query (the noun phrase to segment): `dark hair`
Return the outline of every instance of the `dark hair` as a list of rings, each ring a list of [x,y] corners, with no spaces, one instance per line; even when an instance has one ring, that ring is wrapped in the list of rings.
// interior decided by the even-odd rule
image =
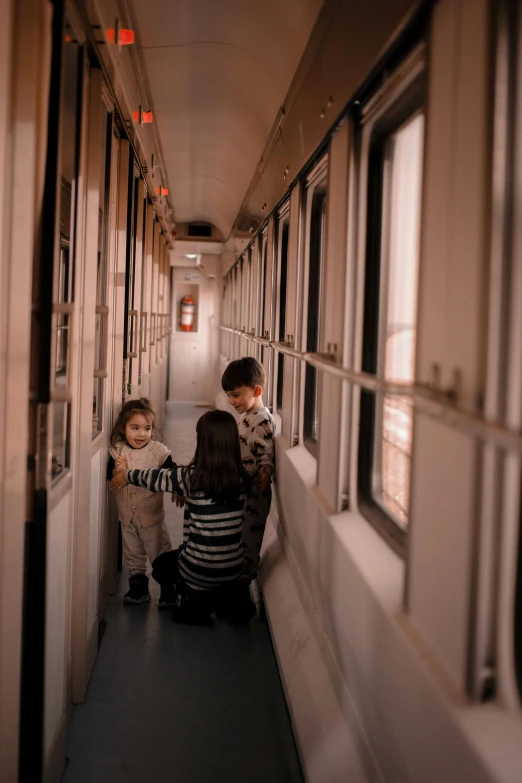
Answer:
[[[152,438],[155,440],[162,440],[162,432],[155,426],[155,417],[149,400],[145,398],[128,400],[123,406],[114,425],[110,438],[110,442],[111,446],[115,447],[126,439],[125,434],[126,425],[134,414],[141,414],[151,419],[152,429]]]
[[[232,361],[227,367],[222,377],[222,387],[225,392],[233,391],[242,386],[246,386],[253,389],[256,385],[264,389],[266,385],[266,375],[263,367],[254,357],[245,357],[238,360]]]
[[[191,464],[187,467],[186,481],[189,485],[191,494],[201,492],[218,502],[229,502],[238,498],[241,492],[248,488],[250,483],[249,477],[242,463],[238,430],[236,419],[230,413],[220,410],[207,411],[200,418],[196,425],[197,441],[196,451]]]

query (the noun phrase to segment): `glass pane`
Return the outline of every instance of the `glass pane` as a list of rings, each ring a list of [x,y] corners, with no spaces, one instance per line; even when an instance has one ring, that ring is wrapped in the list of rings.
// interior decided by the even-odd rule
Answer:
[[[313,191],[310,224],[310,244],[308,298],[307,336],[306,349],[310,352],[316,352],[319,346],[320,336],[321,303],[322,285],[322,273],[324,260],[326,229],[326,184],[319,184]],[[305,378],[305,418],[304,422],[305,438],[316,443],[319,437],[318,414],[317,370],[307,364]]]
[[[107,255],[108,247],[108,229],[110,182],[111,141],[112,137],[112,118],[103,103],[101,115],[101,139],[99,185],[98,257],[97,274],[96,305],[106,305],[106,300]],[[93,382],[93,407],[92,430],[93,436],[102,430],[103,424],[103,392],[104,386],[103,379],[94,377]],[[105,364],[105,355],[106,337],[105,333],[106,321],[102,314],[96,312],[95,327],[95,367],[100,370]]]
[[[64,44],[60,120],[60,162],[61,178],[59,194],[60,233],[56,267],[53,274],[54,302],[61,305],[73,302],[74,282],[74,235],[77,182],[81,94],[81,49],[75,41],[74,35],[66,35]],[[53,402],[52,474],[53,479],[69,467],[70,432],[70,405],[66,402]],[[59,311],[54,317],[55,338],[54,343],[55,356],[53,377],[51,381],[53,388],[66,390],[70,369],[69,365],[70,341],[70,314]],[[66,21],[66,30],[70,30],[70,24]]]
[[[388,381],[414,382],[417,314],[417,288],[418,278],[424,118],[419,113],[390,138],[387,152],[390,163],[389,181],[387,185],[389,224],[385,250],[387,265],[387,289],[383,294],[385,303],[384,327],[381,333],[384,343],[380,361],[381,370]],[[376,427],[377,439],[375,452],[376,458],[375,473],[378,478],[377,499],[384,508],[404,526],[408,522],[410,482],[413,413],[410,399],[385,394],[377,414],[381,419],[381,427]]]
[[[289,218],[286,216],[280,225],[281,232],[279,250],[279,263],[280,267],[279,284],[279,323],[278,340],[282,342],[286,341],[286,304],[287,282],[288,250],[289,224]],[[284,354],[278,354],[277,396],[277,409],[281,410],[282,406],[284,375]]]

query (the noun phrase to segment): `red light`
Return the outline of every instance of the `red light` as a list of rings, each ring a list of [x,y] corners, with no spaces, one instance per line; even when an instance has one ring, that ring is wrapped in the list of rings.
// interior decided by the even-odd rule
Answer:
[[[129,29],[119,29],[119,45],[130,45],[135,43],[135,34],[133,30]]]
[[[126,45],[130,45],[135,43],[135,32],[131,29],[122,28],[118,30],[118,44],[123,46]],[[115,44],[115,32],[114,28],[106,29],[106,37],[109,44]]]
[[[133,111],[132,114],[132,118],[134,122],[140,122],[142,126],[144,124],[149,124],[153,122],[153,112]]]
[[[72,40],[71,36],[68,34],[66,34],[65,37],[65,42],[71,42]]]
[[[170,193],[169,192],[167,188],[159,187],[155,189],[156,195],[160,197],[165,196],[166,196]]]

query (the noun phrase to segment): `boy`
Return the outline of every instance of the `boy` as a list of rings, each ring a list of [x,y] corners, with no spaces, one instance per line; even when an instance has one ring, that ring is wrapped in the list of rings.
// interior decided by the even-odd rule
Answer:
[[[243,519],[243,537],[245,565],[242,577],[250,581],[256,577],[260,559],[260,551],[265,527],[271,504],[271,480],[275,465],[275,454],[274,445],[275,423],[269,411],[263,404],[262,395],[266,382],[266,376],[262,365],[251,356],[230,362],[222,377],[222,387],[230,403],[241,417],[238,423],[242,461],[245,468],[253,480],[251,492],[245,503]]]

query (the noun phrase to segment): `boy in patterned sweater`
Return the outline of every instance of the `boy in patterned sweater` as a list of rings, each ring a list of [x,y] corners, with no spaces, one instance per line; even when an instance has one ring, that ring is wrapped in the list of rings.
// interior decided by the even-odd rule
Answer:
[[[250,580],[256,577],[260,559],[260,551],[267,518],[270,510],[271,500],[271,482],[275,466],[275,450],[274,445],[275,423],[269,411],[263,404],[262,395],[266,382],[266,376],[262,365],[253,357],[246,357],[229,364],[222,377],[222,387],[230,403],[241,417],[238,423],[242,461],[247,472],[252,478],[252,487],[251,492],[245,503],[243,519],[243,538],[245,563],[243,578]]]

